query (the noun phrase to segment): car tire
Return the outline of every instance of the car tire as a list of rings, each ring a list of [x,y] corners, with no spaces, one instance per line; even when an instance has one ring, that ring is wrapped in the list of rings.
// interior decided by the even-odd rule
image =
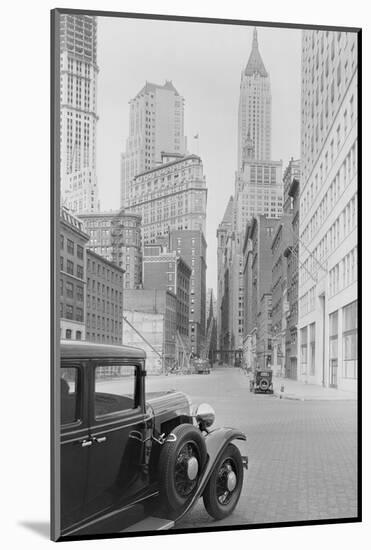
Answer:
[[[190,424],[182,424],[173,429],[167,440],[162,447],[159,459],[159,487],[161,498],[166,507],[174,511],[179,511],[187,504],[194,494],[197,488],[200,476],[207,457],[207,453],[205,441],[203,436],[199,430]]]
[[[267,380],[263,379],[260,382],[259,386],[262,391],[267,391],[267,390],[269,386],[269,384]]]
[[[241,455],[239,449],[233,444],[228,444],[221,456],[216,463],[210,478],[203,494],[203,501],[208,514],[216,520],[220,520],[228,516],[232,513],[238,502],[241,493],[243,482],[243,468]]]

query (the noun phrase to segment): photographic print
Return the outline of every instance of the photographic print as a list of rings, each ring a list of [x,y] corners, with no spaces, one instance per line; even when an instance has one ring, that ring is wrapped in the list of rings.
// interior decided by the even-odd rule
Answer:
[[[341,522],[360,521],[359,385],[358,354],[358,170],[360,29],[118,13],[57,9],[52,12],[52,207],[53,222],[52,449],[52,539],[63,540]]]

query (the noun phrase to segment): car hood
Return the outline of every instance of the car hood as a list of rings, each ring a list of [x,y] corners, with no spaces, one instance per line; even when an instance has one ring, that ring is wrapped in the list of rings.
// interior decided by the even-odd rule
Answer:
[[[161,421],[180,415],[190,415],[191,402],[188,396],[182,392],[175,390],[148,392],[146,396],[146,403],[152,408],[155,417],[161,417]]]

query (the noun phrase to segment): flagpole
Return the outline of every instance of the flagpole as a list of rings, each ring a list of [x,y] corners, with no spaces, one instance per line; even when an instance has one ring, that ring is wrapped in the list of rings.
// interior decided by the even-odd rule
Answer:
[[[199,156],[199,133],[196,133],[193,138],[196,143],[195,149],[196,151],[196,155]]]

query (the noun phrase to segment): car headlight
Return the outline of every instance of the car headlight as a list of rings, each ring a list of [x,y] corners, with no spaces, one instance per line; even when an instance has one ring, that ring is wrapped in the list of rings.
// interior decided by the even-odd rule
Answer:
[[[208,428],[214,423],[215,419],[215,413],[214,409],[210,405],[206,403],[201,403],[197,408],[194,415],[198,424],[201,424],[201,428]]]

